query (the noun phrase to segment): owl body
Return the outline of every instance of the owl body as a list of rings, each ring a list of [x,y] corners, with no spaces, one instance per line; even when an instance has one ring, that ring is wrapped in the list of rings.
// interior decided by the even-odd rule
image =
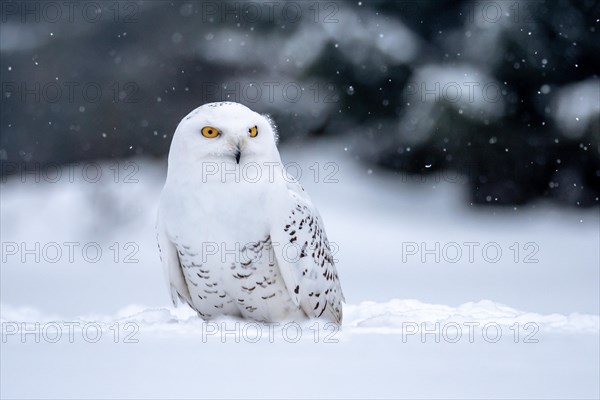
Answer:
[[[270,182],[264,179],[249,182],[232,174],[223,178],[212,177],[203,181],[196,179],[169,184],[179,186],[175,188],[165,187],[165,193],[179,193],[175,196],[164,196],[160,207],[166,211],[167,221],[166,232],[173,238],[186,285],[189,291],[192,306],[203,318],[208,319],[223,315],[239,316],[260,321],[278,321],[303,316],[300,307],[293,303],[278,269],[270,236],[267,193],[274,191],[272,185],[281,185],[281,182]],[[184,189],[202,186],[202,191]],[[232,165],[231,171],[240,165]],[[205,191],[210,192],[212,196],[206,196]]]
[[[341,304],[343,297],[320,217],[298,183],[285,175],[275,143],[275,132],[269,120],[236,103],[213,103],[199,108],[183,119],[176,131],[169,156],[169,170],[159,205],[157,233],[161,257],[174,303],[181,299],[206,319],[229,315],[267,322],[302,319],[308,317],[321,317],[337,323],[341,322]],[[203,129],[212,132],[205,137],[200,133]]]

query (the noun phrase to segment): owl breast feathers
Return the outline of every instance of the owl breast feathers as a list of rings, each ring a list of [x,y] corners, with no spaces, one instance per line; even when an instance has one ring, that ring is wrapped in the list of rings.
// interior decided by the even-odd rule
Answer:
[[[157,224],[157,236],[162,263],[174,304],[181,300],[197,311],[200,317],[209,319],[224,315],[236,316],[266,322],[320,318],[339,324],[342,320],[342,304],[344,300],[331,249],[318,211],[298,182],[285,174],[276,145],[277,137],[274,126],[269,119],[237,103],[211,103],[199,107],[183,119],[177,127],[170,149],[167,179],[160,199]]]

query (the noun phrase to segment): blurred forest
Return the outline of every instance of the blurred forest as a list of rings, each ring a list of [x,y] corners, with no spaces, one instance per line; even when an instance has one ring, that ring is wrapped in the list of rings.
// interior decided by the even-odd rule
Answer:
[[[472,202],[483,204],[521,204],[542,196],[560,204],[585,207],[600,205],[600,2],[592,0],[520,1],[307,1],[280,2],[156,1],[92,2],[1,2],[0,75],[2,86],[0,121],[0,156],[3,174],[14,173],[16,167],[138,156],[165,157],[177,122],[192,109],[209,101],[236,100],[259,112],[270,114],[277,124],[282,142],[310,140],[318,135],[340,138],[358,161],[403,173],[428,174],[447,170],[467,174]]]

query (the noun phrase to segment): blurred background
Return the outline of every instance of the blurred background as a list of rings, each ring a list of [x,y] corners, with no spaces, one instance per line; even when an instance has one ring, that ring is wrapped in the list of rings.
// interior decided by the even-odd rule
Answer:
[[[65,5],[53,2],[2,2],[0,37],[0,76],[2,83],[0,138],[0,157],[3,177],[28,169],[79,161],[123,159],[139,156],[165,158],[177,122],[192,109],[206,102],[233,100],[274,117],[283,143],[308,143],[322,136],[340,139],[353,158],[368,168],[386,168],[403,178],[446,172],[466,177],[466,201],[476,204],[518,205],[542,197],[562,206],[590,207],[599,205],[600,185],[600,2],[593,0],[470,1],[466,0],[310,2],[178,1],[77,2]]]
[[[0,1],[0,322],[89,321],[139,321],[138,345],[27,342],[13,335],[0,351],[1,398],[108,398],[289,397],[291,387],[299,397],[599,398],[600,362],[600,2],[591,0],[279,1],[5,1]],[[279,128],[281,159],[307,190],[323,218],[346,299],[340,344],[322,346],[200,343],[197,328],[202,325],[189,309],[173,310],[163,276],[154,229],[158,199],[164,182],[171,139],[179,120],[203,103],[228,100],[270,115]],[[462,343],[402,342],[398,329],[405,321],[497,323],[504,331],[503,343],[468,342],[465,330]],[[277,367],[265,381],[264,368],[246,368],[231,385],[231,365],[246,365],[254,358],[268,365],[295,365],[299,375]],[[539,328],[536,344],[515,343],[511,332],[523,322]],[[315,362],[327,361],[327,373],[314,374]]]

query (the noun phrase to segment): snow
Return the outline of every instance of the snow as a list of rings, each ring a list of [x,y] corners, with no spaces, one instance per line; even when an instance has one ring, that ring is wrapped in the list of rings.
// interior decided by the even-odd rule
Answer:
[[[264,397],[392,397],[597,398],[599,394],[599,218],[597,210],[559,209],[542,202],[517,208],[469,207],[464,178],[432,174],[421,181],[375,169],[369,173],[364,165],[352,159],[352,144],[333,141],[299,147],[289,143],[282,151],[283,162],[297,162],[302,168],[301,180],[322,214],[329,238],[337,247],[338,268],[347,301],[343,326],[338,330],[314,321],[266,326],[227,317],[207,324],[196,318],[189,308],[171,308],[155,244],[154,219],[157,200],[165,174],[165,163],[141,158],[130,160],[139,168],[132,177],[126,161],[96,163],[102,172],[101,181],[93,182],[82,172],[86,163],[73,168],[72,182],[65,167],[62,178],[54,183],[30,173],[22,180],[14,177],[1,184],[2,220],[1,317],[3,338],[1,356],[2,398],[118,397],[123,398]],[[7,243],[34,248],[39,241],[40,262],[32,255],[8,252]],[[80,250],[93,242],[103,251],[96,263]],[[481,250],[492,242],[503,251],[499,259]],[[50,343],[57,326],[64,335],[55,343]],[[466,243],[477,243],[471,262]],[[66,242],[76,242],[71,262]],[[50,262],[57,247],[63,252],[57,262]],[[99,341],[91,340],[98,325],[101,332]],[[453,262],[456,248],[462,249],[461,258]],[[40,343],[26,329],[40,332]],[[73,341],[69,336],[67,323],[73,325]],[[422,253],[423,245],[437,254]],[[518,254],[510,248],[517,242]]]
[[[588,80],[569,85],[562,88],[554,99],[554,108],[556,111],[553,116],[557,124],[565,136],[570,139],[581,139],[589,125],[600,118],[600,101],[597,100],[600,96],[600,80],[596,79],[588,79]]]
[[[494,342],[497,328],[515,339],[512,331],[516,329],[515,324],[521,325],[530,324],[531,340],[536,340],[537,333],[536,328],[542,329],[546,333],[567,333],[576,334],[597,333],[599,329],[599,316],[575,313],[564,315],[556,313],[546,315],[518,310],[505,305],[487,300],[462,304],[457,307],[439,304],[429,304],[414,300],[393,299],[386,302],[365,301],[355,305],[349,304],[345,305],[345,320],[341,329],[326,322],[309,320],[296,322],[288,321],[272,325],[259,324],[236,318],[223,317],[213,324],[197,318],[194,312],[188,307],[178,307],[149,308],[137,305],[131,305],[120,310],[114,315],[89,314],[70,319],[53,315],[46,315],[32,308],[3,306],[1,321],[5,324],[23,324],[31,329],[36,323],[47,324],[59,321],[70,321],[79,324],[73,328],[81,332],[81,327],[88,323],[97,323],[106,333],[114,323],[136,323],[140,330],[155,333],[184,333],[196,336],[208,329],[248,324],[249,327],[260,329],[266,337],[269,333],[269,327],[281,329],[287,325],[291,328],[296,325],[304,330],[309,330],[316,324],[320,329],[334,331],[341,336],[350,337],[358,334],[377,333],[400,334],[405,341],[408,337],[415,335],[419,338],[429,330],[439,331],[440,340],[451,341],[460,341],[448,332],[481,333],[483,340]],[[9,333],[5,328],[6,342],[13,337],[20,339],[29,340],[23,333],[24,328]],[[495,331],[483,333],[482,329],[486,325]],[[466,336],[463,340],[473,340]]]

